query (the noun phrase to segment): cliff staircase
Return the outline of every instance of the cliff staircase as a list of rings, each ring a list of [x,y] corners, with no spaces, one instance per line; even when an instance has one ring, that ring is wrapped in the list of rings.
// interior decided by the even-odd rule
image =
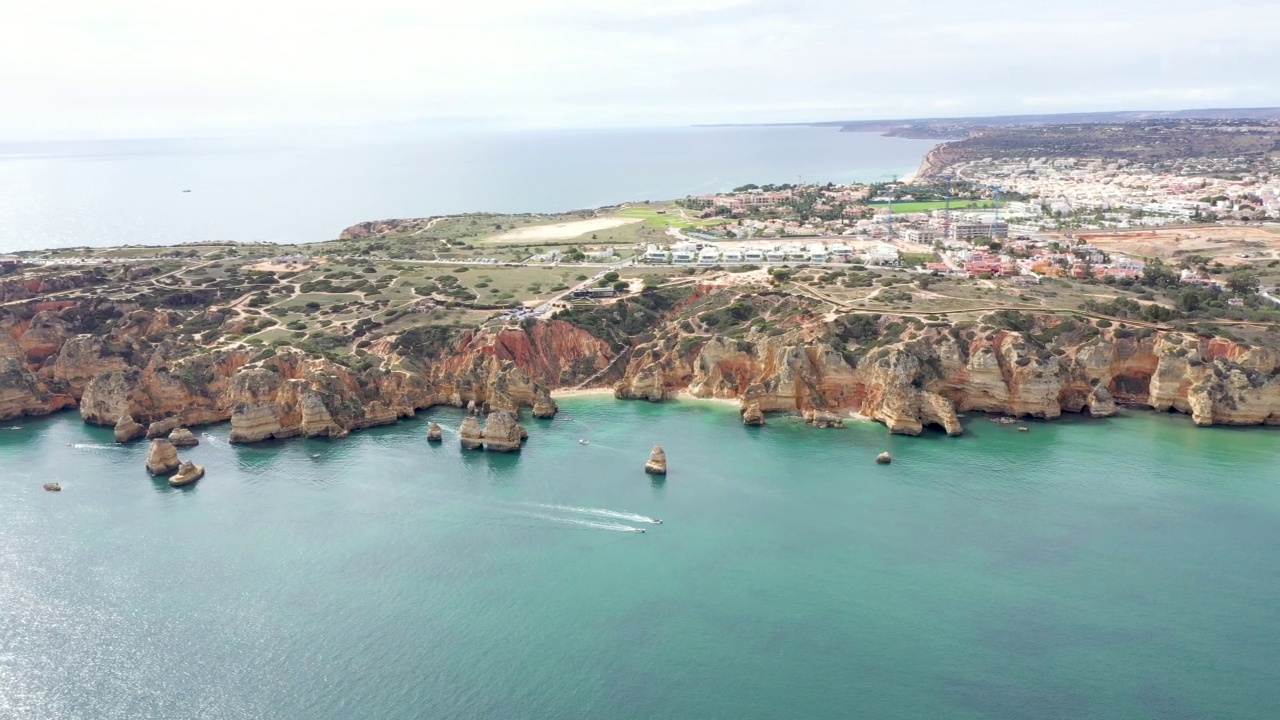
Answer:
[[[605,377],[618,367],[620,361],[629,360],[633,352],[633,348],[628,348],[621,352],[603,369],[594,374],[590,377],[572,388],[578,390],[588,388]]]

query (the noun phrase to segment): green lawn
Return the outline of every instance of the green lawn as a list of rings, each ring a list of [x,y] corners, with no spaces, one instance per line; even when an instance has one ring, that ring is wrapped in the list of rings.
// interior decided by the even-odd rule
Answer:
[[[618,217],[639,218],[644,220],[646,225],[661,227],[669,227],[686,228],[700,226],[709,226],[723,224],[730,221],[723,218],[697,219],[692,211],[685,211],[691,219],[686,219],[681,213],[681,208],[667,204],[655,204],[634,206],[625,208],[615,213]]]
[[[946,205],[946,201],[922,201],[920,202],[896,202],[892,204],[892,211],[896,214],[913,213],[944,209]],[[952,210],[971,208],[994,207],[991,200],[952,200],[951,205]],[[888,203],[869,203],[874,208],[888,207]]]

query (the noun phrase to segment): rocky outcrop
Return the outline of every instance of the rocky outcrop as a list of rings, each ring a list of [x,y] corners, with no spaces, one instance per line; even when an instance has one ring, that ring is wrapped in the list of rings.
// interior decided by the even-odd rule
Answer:
[[[169,484],[173,487],[181,487],[192,484],[204,476],[205,470],[203,466],[196,465],[190,461],[182,461],[179,466],[176,473],[169,478]]]
[[[483,433],[477,420],[472,415],[464,418],[459,428],[459,435],[461,447],[465,449],[478,450],[483,448],[484,442]]]
[[[652,450],[643,470],[648,474],[659,475],[663,475],[667,474],[667,459],[664,449],[659,445],[655,445]]]
[[[819,428],[844,428],[843,419],[832,413],[825,411],[812,409],[805,412],[803,416],[805,422]]]
[[[146,462],[146,469],[153,475],[165,474],[176,470],[179,465],[179,457],[176,449],[167,439],[152,439]]]
[[[147,439],[152,439],[160,437],[165,437],[169,435],[182,424],[178,418],[174,417],[170,417],[163,420],[156,421],[149,424],[147,428],[146,435]]]
[[[742,421],[744,425],[751,426],[761,426],[766,424],[765,417],[758,403],[753,402],[743,406],[741,410]]]
[[[918,433],[931,426],[952,434],[963,432],[958,415],[972,411],[1048,419],[1070,411],[1107,417],[1121,405],[1187,412],[1198,425],[1280,424],[1280,364],[1274,351],[1220,338],[1145,328],[1100,328],[1081,318],[1020,313],[951,325],[905,317],[831,313],[828,307],[775,289],[698,286],[695,292],[645,304],[601,306],[614,314],[577,325],[556,319],[474,330],[439,328],[415,337],[380,336],[353,367],[287,347],[265,361],[255,347],[198,347],[174,330],[188,314],[111,305],[80,308],[52,303],[24,315],[0,312],[0,419],[43,414],[77,404],[89,423],[114,426],[127,414],[135,425],[150,425],[151,437],[165,437],[176,428],[231,420],[233,441],[247,442],[300,435],[339,438],[353,431],[413,416],[414,411],[442,404],[485,411],[532,409],[535,417],[550,417],[557,410],[547,388],[611,385],[617,398],[662,401],[684,391],[696,397],[737,399],[746,423],[771,412],[801,414],[825,426],[850,417],[873,418],[897,433]],[[208,312],[197,316],[202,326],[227,321],[230,313]],[[132,437],[138,429],[125,423],[119,436]]]
[[[0,420],[6,420],[27,415],[44,415],[66,407],[73,406],[75,401],[69,395],[53,392],[36,377],[19,359],[0,357]]]
[[[1098,329],[1079,321],[1050,316],[1025,316],[1018,321],[1032,325],[1032,331],[919,325],[907,332],[901,319],[883,318],[878,322],[893,325],[896,341],[872,333],[869,350],[837,350],[844,342],[840,326],[807,319],[789,331],[747,335],[745,340],[719,336],[691,338],[672,331],[636,348],[615,388],[616,398],[661,400],[682,389],[697,397],[737,398],[742,412],[798,412],[815,425],[829,428],[850,414],[878,420],[895,433],[918,434],[931,425],[955,436],[963,431],[958,415],[970,411],[1050,419],[1066,412],[1087,412],[1100,418],[1114,414],[1119,403],[1186,412],[1198,424],[1280,424],[1280,363],[1274,351],[1181,333]]]
[[[558,411],[558,407],[550,395],[550,392],[543,388],[536,394],[534,403],[532,409],[532,415],[536,418],[550,418],[555,416]]]
[[[522,427],[518,424],[514,415],[510,412],[500,409],[493,412],[487,416],[484,428],[482,433],[484,449],[494,452],[512,452],[521,450],[522,437],[525,433]]]
[[[891,455],[887,452],[882,452],[875,457],[875,462],[879,464],[889,464],[893,461]]]
[[[195,435],[188,429],[184,428],[176,428],[170,432],[167,439],[172,444],[176,447],[190,447],[199,445],[199,442]]]
[[[114,428],[114,439],[116,443],[126,443],[138,438],[146,436],[146,429],[142,425],[134,421],[131,415],[126,413],[121,415]]]
[[[431,422],[428,427],[427,436],[428,441],[433,441],[438,442],[442,440],[443,432],[441,426],[435,422]]]

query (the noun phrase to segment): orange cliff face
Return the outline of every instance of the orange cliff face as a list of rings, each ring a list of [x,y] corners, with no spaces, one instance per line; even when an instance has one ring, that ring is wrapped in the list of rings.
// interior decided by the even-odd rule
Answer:
[[[744,409],[831,417],[859,415],[881,421],[893,432],[913,434],[933,425],[953,434],[962,432],[959,416],[969,410],[1052,419],[1065,411],[1112,415],[1118,403],[1188,413],[1197,424],[1280,425],[1280,360],[1275,352],[1226,340],[1159,331],[1140,337],[1075,322],[1075,330],[1063,333],[1060,317],[1033,317],[1033,329],[1022,332],[985,325],[928,326],[892,316],[856,317],[850,324],[797,307],[795,299],[735,296],[733,308],[750,301],[761,309],[755,319],[712,324],[708,318],[726,308],[715,296],[731,289],[704,288],[672,305],[621,348],[571,322],[552,320],[445,335],[432,347],[404,346],[393,337],[379,339],[368,348],[377,363],[357,369],[287,348],[270,357],[259,348],[191,346],[172,338],[153,343],[176,323],[166,312],[135,311],[121,317],[108,333],[77,333],[72,310],[41,312],[29,320],[0,319],[0,419],[43,414],[78,404],[86,422],[113,426],[126,413],[139,422],[191,425],[231,420],[233,438],[244,442],[296,435],[343,435],[355,429],[391,422],[437,404],[517,411],[524,407],[545,418],[557,412],[548,389],[581,385],[612,386],[617,397],[660,401],[684,390],[698,397],[738,399]]]
[[[531,408],[536,416],[551,417],[557,409],[546,387],[581,381],[609,363],[612,355],[607,344],[570,324],[559,322],[536,323],[529,327],[467,332],[435,358],[397,352],[393,339],[384,338],[370,348],[379,363],[361,370],[285,348],[271,356],[260,348],[241,346],[204,348],[171,338],[154,343],[146,338],[165,334],[174,324],[167,313],[138,310],[118,318],[108,333],[76,333],[73,315],[58,312],[40,313],[28,321],[11,316],[0,322],[0,418],[45,414],[78,404],[83,418],[93,424],[115,425],[125,414],[142,423],[191,426],[231,420],[233,439],[244,442],[296,435],[344,435],[352,430],[391,422],[437,404],[464,406],[470,403],[489,409]]]
[[[784,335],[756,337],[749,333],[745,340],[667,337],[636,349],[614,393],[621,398],[661,400],[683,390],[697,397],[738,398],[743,409],[806,414],[816,411],[868,417],[885,423],[892,432],[915,434],[931,424],[955,435],[962,431],[958,415],[970,411],[1054,419],[1065,411],[1107,416],[1115,413],[1117,402],[1191,414],[1196,424],[1280,425],[1280,380],[1276,353],[1261,348],[1247,348],[1220,338],[1208,340],[1180,333],[1157,333],[1143,339],[1117,338],[1110,332],[1082,341],[1041,344],[1022,333],[998,329],[959,338],[951,328],[930,328],[912,339],[880,345],[853,360],[824,342]]]

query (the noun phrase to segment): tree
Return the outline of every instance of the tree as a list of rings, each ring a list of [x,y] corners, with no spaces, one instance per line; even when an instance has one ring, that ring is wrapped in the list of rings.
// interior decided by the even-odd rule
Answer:
[[[1178,281],[1177,275],[1171,270],[1159,258],[1154,258],[1143,267],[1142,284],[1149,286],[1170,286],[1175,285]]]
[[[1241,295],[1250,295],[1256,293],[1259,287],[1259,281],[1253,274],[1242,270],[1231,274],[1227,281],[1228,288],[1234,293]]]

